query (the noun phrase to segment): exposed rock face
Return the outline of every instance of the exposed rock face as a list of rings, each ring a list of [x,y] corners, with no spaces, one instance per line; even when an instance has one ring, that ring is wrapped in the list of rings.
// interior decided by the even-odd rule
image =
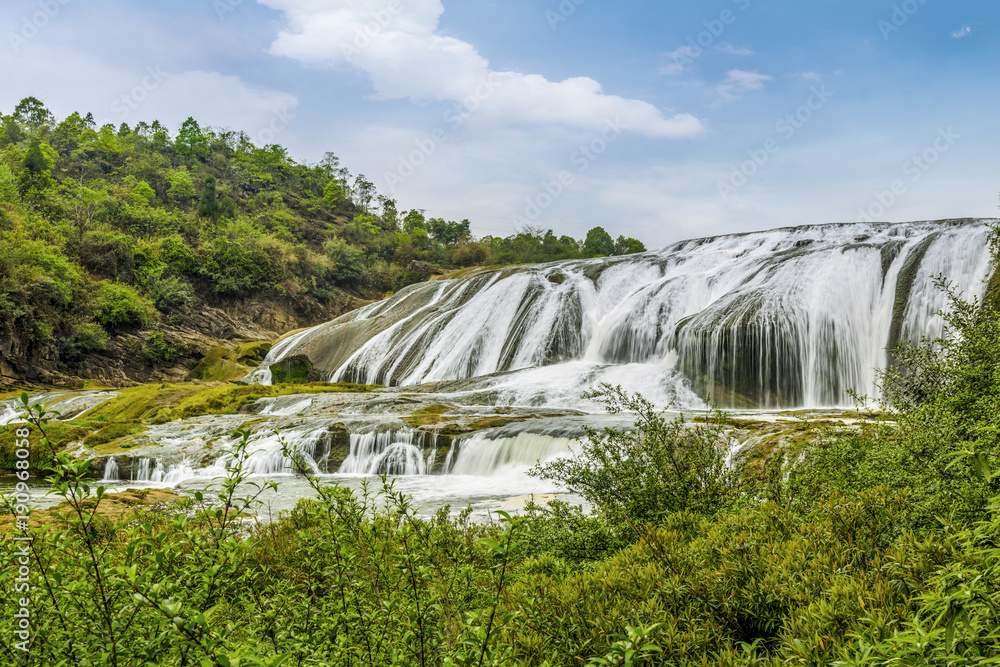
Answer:
[[[243,349],[250,342],[270,343],[290,331],[315,325],[339,316],[364,303],[355,297],[342,293],[324,304],[309,296],[277,298],[263,297],[229,301],[213,305],[200,301],[181,312],[165,315],[156,328],[120,332],[110,338],[107,350],[85,354],[77,363],[68,364],[60,360],[56,344],[37,349],[26,349],[18,335],[0,339],[0,386],[35,386],[77,389],[83,387],[85,381],[119,387],[151,382],[181,382],[200,379],[225,381],[243,375],[261,360],[246,356]],[[149,353],[149,338],[155,331],[162,333],[164,344],[172,351],[166,360]],[[204,363],[211,354],[211,363]]]

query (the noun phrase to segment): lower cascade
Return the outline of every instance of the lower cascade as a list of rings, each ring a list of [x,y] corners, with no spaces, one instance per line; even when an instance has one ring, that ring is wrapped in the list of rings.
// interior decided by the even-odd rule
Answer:
[[[332,447],[326,427],[290,432],[281,435],[270,433],[253,437],[243,466],[252,474],[264,477],[295,472],[295,462],[282,451],[286,444],[310,474],[352,476],[415,476],[442,474],[490,477],[520,476],[537,463],[570,454],[578,432],[574,429],[564,429],[557,434],[520,431],[508,427],[441,442],[438,435],[422,431],[390,429],[350,434],[346,457],[331,465]],[[122,456],[109,456],[104,465],[103,482],[143,482],[169,485],[192,479],[222,477],[233,462],[230,454],[222,454],[202,467],[186,457],[169,464],[163,460],[140,455],[128,460]],[[219,444],[224,449],[232,445],[231,441]]]
[[[990,270],[985,221],[964,220],[893,224],[864,223],[809,226],[680,242],[660,251],[627,256],[482,270],[463,277],[411,285],[392,297],[280,341],[248,381],[271,384],[274,369],[293,364],[307,365],[312,379],[403,386],[442,382],[487,404],[576,407],[583,392],[604,381],[641,392],[658,405],[700,409],[710,402],[729,408],[833,407],[853,405],[849,390],[875,397],[877,372],[891,362],[889,350],[901,342],[942,335],[945,297],[933,277],[946,274],[966,297],[982,296]],[[392,466],[419,466],[413,451],[397,443]]]

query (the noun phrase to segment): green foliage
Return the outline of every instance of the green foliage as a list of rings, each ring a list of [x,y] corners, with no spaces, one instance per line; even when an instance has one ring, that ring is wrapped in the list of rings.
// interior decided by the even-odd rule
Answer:
[[[216,180],[212,175],[206,178],[198,206],[197,211],[198,215],[214,221],[218,219],[222,212],[222,208],[217,196],[216,187]]]
[[[174,276],[163,277],[157,275],[149,278],[146,282],[146,291],[156,308],[162,312],[168,312],[185,308],[194,302],[194,294],[192,286],[181,278]]]
[[[613,255],[624,255],[645,252],[646,248],[642,242],[634,238],[619,236],[614,245]]]
[[[87,353],[98,352],[106,350],[108,345],[108,335],[99,324],[80,323],[75,326],[72,335],[60,340],[60,359],[72,363],[79,362]]]
[[[157,331],[152,333],[146,337],[143,347],[143,355],[147,361],[154,365],[174,363],[181,355],[181,351],[177,348],[166,341],[162,332]]]
[[[189,173],[185,168],[182,167],[167,174],[167,179],[170,185],[167,194],[171,202],[183,208],[187,206],[196,196],[194,186]]]
[[[191,157],[203,157],[208,151],[208,140],[195,119],[190,117],[183,122],[175,141],[175,146],[178,154]]]
[[[304,356],[291,356],[283,359],[273,364],[269,367],[271,371],[273,382],[281,384],[307,384],[310,380],[310,374],[313,369],[312,364],[308,358]]]
[[[611,255],[615,253],[615,244],[610,235],[601,227],[594,227],[588,231],[586,238],[583,244],[583,252],[586,257],[594,257]]]
[[[0,203],[17,204],[20,198],[17,179],[11,169],[6,164],[0,164]]]
[[[585,397],[602,402],[610,414],[617,414],[628,411],[637,415],[635,426],[625,429],[606,427],[599,431],[588,427],[586,440],[573,458],[562,458],[534,467],[533,475],[556,481],[581,495],[607,516],[615,524],[626,523],[637,528],[648,522],[654,522],[676,512],[687,511],[712,515],[727,508],[735,500],[737,489],[736,474],[725,465],[728,442],[720,425],[726,417],[720,413],[708,424],[688,424],[681,415],[669,421],[643,396],[626,394],[620,387],[602,386]]]
[[[332,238],[324,244],[324,252],[334,265],[332,277],[337,281],[346,282],[357,280],[364,273],[364,254],[362,250],[339,238]]]
[[[107,281],[102,281],[97,290],[92,303],[92,308],[95,320],[107,330],[112,331],[122,328],[146,326],[149,322],[148,306],[135,289],[126,284]]]
[[[426,229],[434,239],[447,245],[453,245],[464,239],[468,239],[471,235],[470,227],[471,223],[467,220],[464,220],[460,223],[446,221],[440,218],[431,218],[426,223]]]
[[[345,194],[342,186],[337,180],[330,180],[325,187],[323,191],[323,202],[331,208],[335,208],[341,205],[345,200]]]

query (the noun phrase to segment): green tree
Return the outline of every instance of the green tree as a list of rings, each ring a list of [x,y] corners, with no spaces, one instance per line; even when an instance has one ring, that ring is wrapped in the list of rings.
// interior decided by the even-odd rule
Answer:
[[[323,201],[329,208],[336,208],[342,204],[345,200],[344,192],[340,182],[336,180],[330,180],[324,188],[323,195]]]
[[[20,190],[23,196],[30,191],[42,191],[54,183],[50,173],[57,157],[54,150],[46,143],[35,138],[31,143],[25,154],[21,164],[20,184]]]
[[[204,133],[197,122],[193,117],[189,117],[182,125],[175,141],[175,147],[179,155],[194,157],[202,157],[206,155],[208,151],[208,140]]]
[[[216,180],[214,176],[209,175],[205,180],[203,189],[197,209],[197,215],[214,221],[219,219],[222,209],[217,196],[216,185]]]
[[[435,240],[446,245],[451,245],[457,243],[461,240],[466,239],[470,236],[470,222],[464,219],[461,223],[443,220],[442,218],[431,218],[426,224],[428,232],[432,235]]]
[[[326,255],[335,265],[333,279],[341,282],[358,280],[364,272],[364,253],[361,249],[351,245],[342,239],[333,237],[324,244],[324,251]]]
[[[123,328],[144,326],[149,323],[147,304],[135,289],[126,284],[107,281],[102,281],[92,302],[92,308],[95,320],[107,330],[112,331]]]
[[[614,245],[613,255],[624,255],[645,252],[646,248],[642,242],[634,238],[619,236]]]
[[[18,181],[14,174],[7,165],[0,164],[0,203],[15,204],[20,200],[18,185]]]
[[[708,424],[688,424],[681,415],[670,421],[647,400],[638,394],[629,395],[620,388],[602,384],[599,389],[584,396],[602,402],[610,414],[632,413],[637,417],[632,428],[586,428],[587,437],[574,457],[560,459],[536,466],[530,474],[553,480],[581,495],[615,523],[640,527],[643,523],[660,521],[675,512],[688,511],[706,515],[713,515],[727,508],[737,497],[738,475],[726,465],[728,442],[723,427],[725,416],[717,412]]]
[[[601,227],[594,227],[588,231],[583,246],[583,252],[586,257],[595,257],[608,256],[614,254],[615,246],[611,236]]]
[[[170,200],[175,204],[182,208],[186,208],[194,198],[196,194],[190,175],[186,168],[182,167],[167,174],[167,179],[170,184],[167,193]]]
[[[15,121],[20,124],[29,128],[32,133],[37,133],[42,130],[51,128],[54,123],[54,116],[45,106],[41,101],[34,97],[26,97],[19,102],[15,108],[12,115]]]

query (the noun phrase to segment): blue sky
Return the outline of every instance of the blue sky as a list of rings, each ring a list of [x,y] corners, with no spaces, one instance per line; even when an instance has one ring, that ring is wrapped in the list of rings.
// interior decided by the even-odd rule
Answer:
[[[245,131],[260,142],[282,143],[299,162],[314,162],[332,150],[354,174],[362,173],[402,206],[453,219],[470,218],[475,233],[507,235],[528,224],[581,238],[594,224],[657,246],[687,238],[811,223],[995,216],[1000,188],[998,103],[1000,99],[1000,3],[989,0],[690,1],[506,0],[184,0],[157,4],[114,0],[7,0],[0,8],[0,110],[8,113],[22,96],[37,95],[61,118],[76,109],[113,123],[158,119],[174,129],[189,115],[208,125]]]

